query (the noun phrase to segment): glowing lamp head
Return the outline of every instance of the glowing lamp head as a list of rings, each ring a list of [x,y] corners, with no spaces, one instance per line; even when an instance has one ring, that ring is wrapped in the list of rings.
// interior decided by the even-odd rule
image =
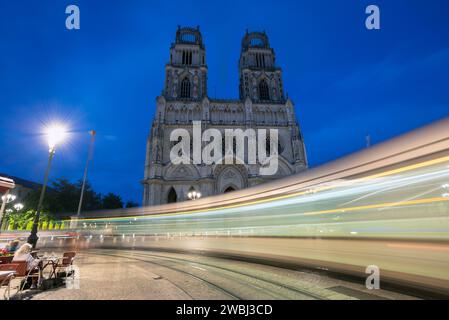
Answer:
[[[189,199],[195,200],[200,198],[201,197],[201,193],[196,191],[192,191],[187,194],[187,195]]]
[[[3,203],[4,202],[9,203],[14,201],[16,198],[16,196],[12,194],[7,194],[9,195],[3,195],[1,198]]]
[[[46,135],[50,151],[54,151],[56,146],[57,145],[64,141],[67,135],[67,131],[65,127],[59,124],[54,124],[46,128]]]

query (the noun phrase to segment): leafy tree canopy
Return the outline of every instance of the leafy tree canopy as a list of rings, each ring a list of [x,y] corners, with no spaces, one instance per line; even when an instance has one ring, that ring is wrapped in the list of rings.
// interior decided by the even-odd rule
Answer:
[[[43,204],[42,212],[47,212],[59,218],[63,218],[68,217],[77,212],[81,192],[82,182],[81,180],[73,183],[66,179],[57,179],[50,184],[46,191]],[[112,209],[123,208],[123,202],[120,196],[110,193],[104,196],[94,191],[88,181],[86,182],[83,199],[82,210],[83,212],[103,209]],[[41,190],[40,188],[31,192],[24,200],[25,207],[24,210],[36,209]],[[128,202],[134,206],[135,203]]]
[[[123,202],[120,196],[116,195],[112,193],[109,193],[103,197],[102,202],[103,209],[112,209],[123,208]]]
[[[125,208],[130,208],[137,207],[140,205],[137,203],[132,201],[128,201],[127,203],[126,201]]]

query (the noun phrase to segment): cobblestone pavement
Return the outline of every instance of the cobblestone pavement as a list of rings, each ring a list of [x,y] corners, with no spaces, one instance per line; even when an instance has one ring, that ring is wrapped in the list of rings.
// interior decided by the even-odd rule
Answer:
[[[149,300],[160,299],[178,299],[182,300],[199,299],[407,299],[411,297],[383,290],[366,290],[363,283],[353,283],[328,277],[318,273],[290,270],[243,262],[195,255],[142,251],[110,250],[89,250],[78,254],[76,262],[77,275],[74,281],[69,283],[72,288],[63,287],[35,294],[30,298],[42,300],[76,300],[145,299]]]

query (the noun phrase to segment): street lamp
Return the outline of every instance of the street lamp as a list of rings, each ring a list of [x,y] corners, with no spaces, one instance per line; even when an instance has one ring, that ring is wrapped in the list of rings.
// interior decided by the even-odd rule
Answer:
[[[19,211],[23,209],[24,205],[22,203],[18,203],[13,206],[17,212],[18,211]]]
[[[7,204],[14,201],[16,198],[16,196],[12,194],[6,194],[8,195],[3,195],[1,198],[3,203],[4,201]]]
[[[7,193],[1,197],[2,203],[1,201],[0,212],[0,231],[3,224],[3,212],[5,208],[6,204],[7,204],[14,201],[16,198],[16,196],[12,194]],[[9,214],[11,209],[6,209],[5,212]]]
[[[201,198],[201,193],[199,192],[193,191],[188,193],[188,198],[192,200],[196,200],[200,198]]]
[[[80,198],[77,213],[77,218],[79,218],[81,212],[85,187],[89,163],[92,157],[94,144],[96,132],[95,130],[92,130],[88,132],[91,136],[91,138],[88,152],[88,156],[86,162],[83,179],[82,185]]]
[[[48,162],[44,178],[44,182],[42,188],[32,228],[30,236],[28,237],[28,241],[35,249],[38,239],[39,239],[37,235],[40,216],[40,212],[42,208],[43,201],[47,183],[52,160],[54,156],[56,146],[60,143],[66,138],[67,132],[63,125],[56,124],[55,125],[49,126],[46,131],[46,136],[49,148],[49,153]]]

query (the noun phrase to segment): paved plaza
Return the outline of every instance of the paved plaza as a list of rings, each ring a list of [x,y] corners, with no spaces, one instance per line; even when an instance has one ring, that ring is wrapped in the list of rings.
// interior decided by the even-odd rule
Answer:
[[[322,274],[308,271],[296,271],[249,263],[195,255],[142,251],[112,250],[88,250],[77,255],[76,264],[77,275],[73,281],[69,281],[69,285],[58,288],[26,295],[27,299],[48,300],[109,300],[113,299],[124,300],[155,300],[244,299],[294,299],[301,300],[334,299],[408,299],[412,297],[382,290],[371,291],[366,289],[363,283],[356,283],[335,279]]]

